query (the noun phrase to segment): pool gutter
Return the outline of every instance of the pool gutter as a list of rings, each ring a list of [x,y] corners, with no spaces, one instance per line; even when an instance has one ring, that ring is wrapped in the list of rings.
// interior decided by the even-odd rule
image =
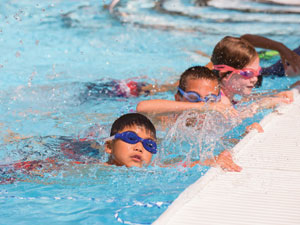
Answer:
[[[276,111],[266,116],[260,123],[264,130],[264,134],[253,131],[248,134],[234,147],[233,151],[235,161],[243,168],[242,172],[236,173],[223,171],[219,168],[211,168],[206,174],[185,190],[153,224],[156,225],[221,225],[252,225],[256,224],[273,225],[300,225],[300,93],[300,85],[294,91],[294,101],[292,104],[279,107]]]

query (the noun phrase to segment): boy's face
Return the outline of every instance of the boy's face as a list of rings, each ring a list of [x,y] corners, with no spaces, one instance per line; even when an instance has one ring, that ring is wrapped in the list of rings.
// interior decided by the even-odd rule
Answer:
[[[219,85],[217,80],[211,80],[203,78],[198,78],[200,79],[187,79],[186,88],[185,87],[185,92],[195,92],[199,94],[202,99],[203,99],[207,96],[213,94],[217,96],[219,93]],[[188,102],[188,101],[185,97],[181,96],[178,94],[175,95],[175,100],[177,101],[181,101]]]
[[[141,142],[134,144],[130,144],[123,141],[119,139],[115,139],[106,143],[105,147],[105,151],[110,154],[109,163],[114,165],[121,166],[125,165],[127,167],[141,167],[144,165],[148,165],[151,161],[152,157],[152,153],[146,150]],[[143,127],[134,125],[135,126],[126,127],[122,130],[117,133],[122,133],[126,131],[131,131],[136,133],[140,137],[144,139],[150,139],[155,140],[151,135],[151,133]]]

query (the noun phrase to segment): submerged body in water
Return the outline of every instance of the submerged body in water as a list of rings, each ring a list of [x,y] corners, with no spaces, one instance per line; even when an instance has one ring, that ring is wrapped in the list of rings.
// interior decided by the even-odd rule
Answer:
[[[145,87],[150,84],[145,82],[129,80],[118,80],[104,81],[100,80],[100,81],[86,83],[85,85],[86,89],[85,93],[82,95],[83,99],[96,99],[106,97],[123,97],[127,98],[132,97],[137,97],[142,94],[146,94],[148,93],[143,91],[143,87]]]
[[[137,79],[115,80],[100,80],[93,82],[88,82],[84,84],[83,92],[79,96],[81,103],[91,100],[99,100],[107,98],[129,98],[143,96],[153,95],[160,92],[164,92],[171,91],[175,90],[175,87],[173,83],[158,84],[159,82],[157,81],[153,84],[149,82],[143,81],[142,77]]]
[[[36,147],[41,147],[46,149],[50,147],[52,151],[44,160],[40,155],[39,152],[31,152],[29,156],[23,155],[24,159],[17,162],[0,165],[0,184],[13,183],[17,181],[27,180],[31,177],[44,177],[46,174],[54,176],[60,171],[69,169],[78,164],[91,164],[100,163],[103,161],[104,151],[96,140],[82,139],[75,139],[71,137],[62,136],[60,137],[52,137],[48,136],[46,137],[28,138],[23,140],[19,140],[17,145],[21,145],[25,147],[34,148],[30,145],[39,145]]]

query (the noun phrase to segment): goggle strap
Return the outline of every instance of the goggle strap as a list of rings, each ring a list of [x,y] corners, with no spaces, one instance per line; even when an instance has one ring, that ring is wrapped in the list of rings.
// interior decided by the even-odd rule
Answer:
[[[115,135],[112,136],[107,138],[106,137],[103,141],[105,142],[110,141],[114,139],[115,139]]]

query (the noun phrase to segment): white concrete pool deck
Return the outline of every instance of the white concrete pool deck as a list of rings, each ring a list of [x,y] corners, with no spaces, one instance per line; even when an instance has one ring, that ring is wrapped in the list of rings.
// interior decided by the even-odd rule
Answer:
[[[264,129],[264,133],[251,132],[233,148],[235,161],[244,169],[239,173],[225,172],[218,168],[211,168],[208,173],[186,189],[153,224],[158,225],[254,225],[300,225],[300,95],[295,88],[295,99],[294,103],[280,107],[277,111],[266,116],[260,123]]]

